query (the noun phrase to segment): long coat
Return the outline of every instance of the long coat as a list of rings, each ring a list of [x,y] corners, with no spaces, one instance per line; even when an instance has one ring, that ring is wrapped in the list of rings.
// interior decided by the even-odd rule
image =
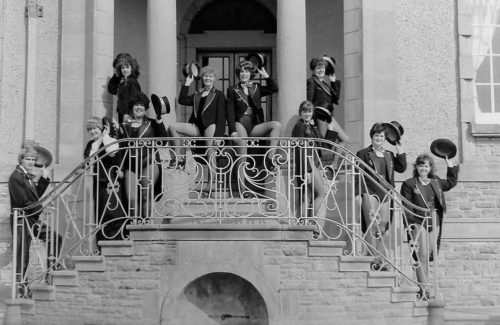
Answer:
[[[447,172],[446,179],[442,179],[434,175],[430,180],[430,184],[434,192],[436,199],[434,203],[436,211],[438,226],[439,224],[438,245],[439,249],[442,229],[442,222],[444,214],[446,211],[446,205],[444,192],[452,189],[457,184],[459,168],[457,165],[453,167],[448,167]],[[418,177],[413,177],[403,181],[401,188],[401,195],[412,203],[422,208],[427,208],[427,205],[421,193],[417,188]],[[420,225],[423,220],[408,213],[406,220],[409,224],[415,223]],[[410,206],[407,206],[409,210],[418,215],[422,215],[422,211],[414,209]]]
[[[229,134],[236,132],[235,122],[239,122],[240,119],[244,114],[248,107],[255,109],[257,115],[261,121],[258,122],[263,122],[263,116],[262,109],[259,98],[270,95],[278,91],[277,83],[272,78],[266,78],[266,86],[264,86],[254,83],[248,86],[249,95],[246,96],[240,84],[234,85],[227,89],[227,102],[226,111],[229,129]]]
[[[182,105],[193,106],[193,111],[189,121],[196,124],[198,119],[200,119],[204,128],[208,127],[210,125],[215,124],[216,127],[214,136],[218,137],[223,136],[225,132],[226,116],[226,100],[224,94],[219,90],[212,88],[207,96],[203,107],[198,107],[201,99],[201,92],[197,91],[193,95],[188,95],[189,90],[188,86],[182,85],[178,101]]]

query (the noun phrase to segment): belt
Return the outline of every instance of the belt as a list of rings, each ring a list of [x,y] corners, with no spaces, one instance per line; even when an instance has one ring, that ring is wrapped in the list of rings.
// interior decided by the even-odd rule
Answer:
[[[319,109],[323,111],[329,115],[330,116],[332,116],[332,113],[327,109],[323,107],[319,106],[315,106],[315,109]]]

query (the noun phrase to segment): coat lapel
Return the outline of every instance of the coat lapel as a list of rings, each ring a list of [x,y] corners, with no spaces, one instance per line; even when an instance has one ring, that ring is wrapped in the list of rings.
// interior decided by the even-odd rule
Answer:
[[[38,194],[37,192],[34,184],[32,180],[31,183],[29,178],[28,178],[24,169],[19,166],[18,165],[17,170],[21,175],[22,175],[23,179],[27,186],[35,196],[38,200]]]
[[[250,106],[247,99],[247,95],[245,94],[244,94],[243,90],[238,87],[235,87],[234,90],[235,92],[247,106],[248,107]]]
[[[215,96],[215,88],[212,88],[207,96],[204,107],[201,114],[203,115],[203,114],[208,107],[211,103],[213,100]]]
[[[333,92],[330,86],[329,86],[322,81],[317,78],[318,77],[313,76],[313,79],[316,83],[318,85],[322,88],[325,93],[326,93],[330,96],[332,96],[332,92]]]

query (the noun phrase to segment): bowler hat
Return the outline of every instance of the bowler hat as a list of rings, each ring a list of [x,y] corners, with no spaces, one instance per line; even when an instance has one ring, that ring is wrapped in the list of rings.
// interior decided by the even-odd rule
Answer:
[[[386,135],[386,139],[391,145],[395,145],[400,141],[401,137],[404,133],[404,129],[400,124],[400,123],[396,121],[392,121],[389,123],[383,123],[383,125],[387,130]]]
[[[35,163],[35,166],[40,168],[41,167],[45,166],[46,167],[50,166],[52,163],[53,159],[52,155],[49,150],[40,146],[34,146],[33,148],[37,151],[38,155],[38,157]]]
[[[328,75],[333,75],[335,72],[335,59],[324,54],[322,58],[327,62],[327,66],[325,68],[325,74]]]
[[[161,100],[156,94],[152,94],[151,97],[151,101],[156,114],[157,115],[159,115],[159,113],[164,114],[169,114],[170,112],[170,104],[168,98],[165,96],[161,97]]]
[[[245,59],[251,62],[255,70],[256,69],[261,69],[266,66],[266,59],[262,54],[254,52],[252,52],[248,54]]]
[[[451,140],[441,138],[443,139],[437,139],[432,142],[430,146],[430,151],[436,156],[445,159],[443,158],[448,157],[450,159],[456,156],[457,151],[457,147],[456,146]]]
[[[189,75],[193,77],[195,79],[199,79],[200,66],[199,65],[197,62],[191,62],[185,64],[182,71],[184,76],[186,77]]]

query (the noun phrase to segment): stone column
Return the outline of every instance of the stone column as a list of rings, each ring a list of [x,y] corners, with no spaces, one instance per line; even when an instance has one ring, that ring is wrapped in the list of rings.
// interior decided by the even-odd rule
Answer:
[[[299,104],[306,99],[307,60],[306,55],[306,29],[305,0],[277,0],[277,78],[279,85],[277,118],[282,124],[282,135],[287,136],[291,134],[291,131],[296,120],[290,117],[297,115]]]
[[[177,31],[176,4],[176,0],[148,0],[147,13],[147,21],[149,78],[149,95],[154,93],[161,97],[166,95],[170,102],[171,109],[175,109],[177,82]],[[165,115],[163,119],[169,119]],[[149,113],[151,115],[152,109]]]

